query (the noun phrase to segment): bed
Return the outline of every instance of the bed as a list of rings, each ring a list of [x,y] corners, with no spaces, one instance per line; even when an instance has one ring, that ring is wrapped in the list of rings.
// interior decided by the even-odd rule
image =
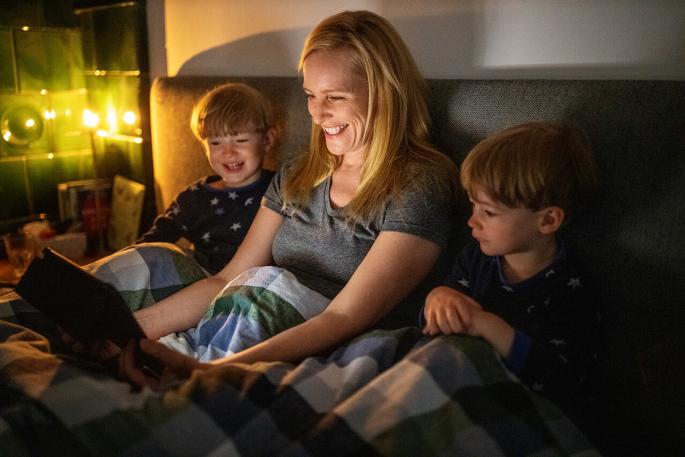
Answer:
[[[685,213],[678,210],[685,181],[685,82],[658,81],[429,80],[428,88],[435,143],[458,163],[476,142],[500,128],[528,120],[572,119],[587,130],[599,161],[602,183],[597,201],[567,235],[570,246],[586,259],[588,266],[603,286],[602,397],[593,434],[582,433],[558,408],[520,384],[482,340],[463,336],[424,337],[417,327],[390,330],[372,330],[326,353],[297,364],[267,363],[219,368],[167,386],[161,392],[137,391],[116,380],[106,368],[72,355],[60,345],[51,322],[12,293],[0,299],[0,455],[584,455],[674,455],[682,446],[680,389],[671,382],[683,369],[669,354],[681,346],[683,282],[677,277],[685,249]],[[156,80],[150,94],[155,193],[159,210],[165,208],[178,191],[209,170],[201,149],[187,127],[192,103],[206,90],[228,79],[248,82],[266,93],[274,102],[283,137],[278,156],[269,158],[269,167],[307,149],[310,124],[299,78],[172,77]],[[261,271],[231,285],[234,293],[217,297],[208,310],[207,321],[219,316],[246,335],[260,338],[307,317],[320,304],[315,296],[306,307],[295,303],[285,290],[298,290],[286,273],[270,271],[279,281],[261,282]],[[116,254],[119,267],[95,262],[89,267],[97,276],[113,283],[133,308],[151,303],[203,276],[183,252],[171,245],[155,245],[145,249],[126,249]],[[251,304],[261,296],[271,296],[267,312],[255,312]],[[212,341],[190,349],[212,352]],[[462,232],[455,234],[456,245],[466,240]]]

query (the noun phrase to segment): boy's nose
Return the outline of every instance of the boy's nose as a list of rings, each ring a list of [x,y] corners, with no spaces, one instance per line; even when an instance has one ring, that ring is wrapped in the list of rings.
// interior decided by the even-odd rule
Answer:
[[[467,224],[470,228],[474,229],[477,224],[476,216],[472,213],[468,220],[467,219]]]
[[[221,151],[222,155],[230,155],[234,153],[234,149],[232,144],[228,143],[230,144],[224,144],[222,147]]]

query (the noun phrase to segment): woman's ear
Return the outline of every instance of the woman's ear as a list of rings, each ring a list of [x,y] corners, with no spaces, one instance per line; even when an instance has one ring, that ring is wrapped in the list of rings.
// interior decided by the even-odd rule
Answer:
[[[539,211],[541,215],[539,222],[539,229],[542,234],[551,234],[560,229],[565,217],[565,213],[562,208],[555,206],[547,207]]]

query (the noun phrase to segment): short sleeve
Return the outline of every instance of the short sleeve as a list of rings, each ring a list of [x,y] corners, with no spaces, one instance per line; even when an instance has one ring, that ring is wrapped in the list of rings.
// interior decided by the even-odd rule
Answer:
[[[433,242],[443,248],[447,246],[456,218],[456,205],[443,196],[430,189],[420,187],[415,184],[407,188],[397,200],[389,202],[381,227],[381,231],[395,231],[413,234]]]
[[[262,199],[262,205],[284,216],[288,216],[289,212],[285,207],[284,209],[282,192],[284,180],[286,165],[281,166],[272,179]]]

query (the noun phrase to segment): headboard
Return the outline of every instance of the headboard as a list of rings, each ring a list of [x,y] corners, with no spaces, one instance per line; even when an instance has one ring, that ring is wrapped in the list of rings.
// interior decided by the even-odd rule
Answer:
[[[602,286],[605,330],[602,350],[604,422],[604,446],[620,455],[675,449],[682,430],[683,378],[679,384],[673,376],[682,376],[685,345],[680,338],[684,327],[685,282],[679,277],[685,260],[685,215],[683,193],[685,189],[685,81],[437,80],[427,81],[435,144],[459,164],[473,144],[493,132],[522,121],[571,119],[587,130],[600,168],[600,188],[595,202],[568,232],[569,244],[581,256]],[[151,93],[151,121],[155,188],[158,210],[167,206],[175,194],[199,176],[210,172],[201,147],[188,129],[192,104],[203,92],[227,80],[246,82],[264,92],[273,102],[282,133],[279,159],[308,150],[310,122],[299,78],[246,77],[172,77],[155,80]],[[277,161],[272,158],[268,163],[273,168]]]

